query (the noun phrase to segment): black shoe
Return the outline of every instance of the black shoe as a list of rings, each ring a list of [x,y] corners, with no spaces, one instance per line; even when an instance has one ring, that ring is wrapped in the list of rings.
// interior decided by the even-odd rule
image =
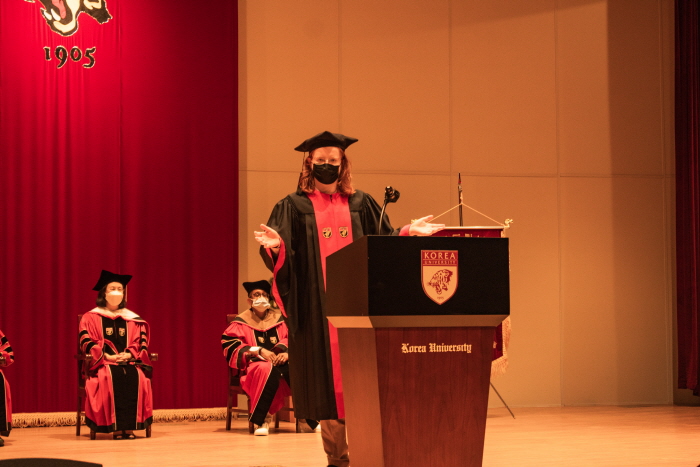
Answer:
[[[305,420],[307,424],[311,429],[311,430],[315,430],[320,424],[318,421],[310,419],[305,419]]]
[[[1,437],[0,439],[0,447],[3,447],[4,445],[4,441]]]

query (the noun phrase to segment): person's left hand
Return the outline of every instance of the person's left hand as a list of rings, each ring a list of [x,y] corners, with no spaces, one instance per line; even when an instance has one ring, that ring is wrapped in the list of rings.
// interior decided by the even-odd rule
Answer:
[[[116,362],[118,363],[127,362],[131,360],[132,356],[130,352],[123,352],[121,353],[116,355]]]
[[[273,365],[276,366],[280,366],[288,362],[288,354],[287,352],[283,352],[276,355],[275,359],[273,361]]]
[[[429,236],[439,231],[444,229],[445,224],[433,224],[428,222],[435,216],[430,215],[425,217],[418,219],[411,224],[409,228],[409,235],[416,236]]]

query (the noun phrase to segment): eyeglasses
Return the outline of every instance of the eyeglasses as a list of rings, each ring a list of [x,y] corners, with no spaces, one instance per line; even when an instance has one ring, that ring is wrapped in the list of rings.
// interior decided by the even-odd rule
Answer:
[[[263,292],[255,292],[251,294],[252,299],[253,298],[258,298],[262,296],[262,297],[269,298],[269,296],[267,293]]]

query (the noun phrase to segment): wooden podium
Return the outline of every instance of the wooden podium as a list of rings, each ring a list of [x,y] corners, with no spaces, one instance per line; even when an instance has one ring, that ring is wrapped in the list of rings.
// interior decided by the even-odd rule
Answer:
[[[338,329],[351,466],[362,467],[482,466],[494,330],[510,312],[508,238],[481,238],[366,236],[328,257],[327,268],[326,307],[328,318]]]

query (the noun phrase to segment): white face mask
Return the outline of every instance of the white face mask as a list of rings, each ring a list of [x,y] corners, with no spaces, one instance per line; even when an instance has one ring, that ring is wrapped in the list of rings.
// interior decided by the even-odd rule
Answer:
[[[115,290],[106,294],[105,297],[108,303],[112,306],[117,306],[122,302],[123,298],[123,293],[120,291]]]
[[[252,304],[253,308],[254,308],[258,311],[262,312],[269,308],[270,306],[268,299],[262,296],[255,298]]]

